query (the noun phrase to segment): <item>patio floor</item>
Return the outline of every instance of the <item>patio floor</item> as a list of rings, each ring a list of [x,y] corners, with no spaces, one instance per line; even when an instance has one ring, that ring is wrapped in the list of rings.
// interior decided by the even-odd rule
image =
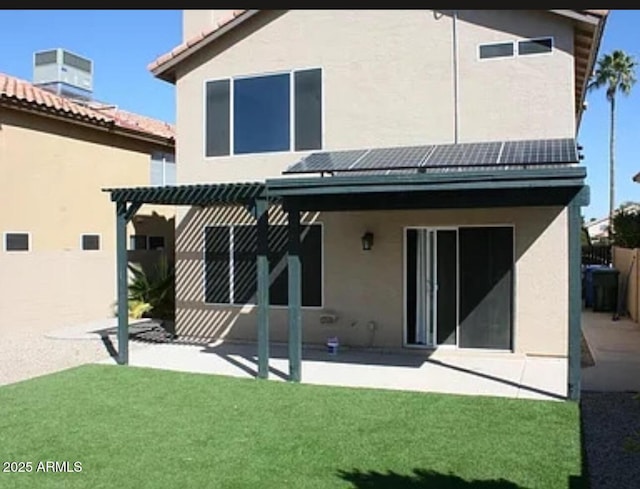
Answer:
[[[415,350],[389,353],[369,350],[341,348],[334,356],[319,347],[305,346],[302,353],[302,383],[434,392],[552,400],[566,399],[566,359],[528,356],[503,353],[460,351],[455,350],[430,352]],[[135,366],[253,378],[257,372],[257,347],[255,343],[219,342],[195,345],[166,342],[148,343],[142,349],[139,341],[133,340],[138,345],[130,351],[129,365]],[[288,370],[287,344],[270,345],[270,379],[286,382]],[[100,363],[115,363],[113,358]]]

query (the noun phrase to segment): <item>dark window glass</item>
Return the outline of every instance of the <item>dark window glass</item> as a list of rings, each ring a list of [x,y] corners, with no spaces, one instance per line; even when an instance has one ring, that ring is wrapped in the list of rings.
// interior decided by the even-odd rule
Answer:
[[[165,238],[162,236],[150,236],[148,239],[148,249],[152,250],[157,249],[163,249],[165,246]]]
[[[289,74],[282,74],[234,80],[234,153],[239,154],[290,150],[290,81]]]
[[[82,236],[82,250],[100,250],[100,236],[93,234],[86,234]]]
[[[230,155],[230,80],[219,80],[206,83],[206,105],[205,109],[206,115],[206,157]]]
[[[29,237],[28,233],[7,233],[5,236],[5,247],[6,251],[29,251]]]
[[[256,256],[257,258],[257,227],[252,225],[245,226],[233,226],[233,303],[240,304],[255,303],[256,299],[257,283]]]
[[[514,50],[513,43],[509,42],[510,43],[499,43],[493,44],[483,45],[479,47],[479,54],[481,59],[484,59],[500,57],[506,57],[513,56]]]
[[[302,305],[306,307],[320,307],[322,303],[322,232],[321,225],[301,225],[301,264],[302,286]],[[271,305],[287,306],[288,302],[288,277],[287,256],[288,234],[287,226],[270,226],[269,235],[270,300]]]
[[[552,38],[542,38],[533,40],[519,41],[518,46],[518,55],[525,55],[545,53],[550,53],[552,50]]]
[[[205,228],[205,302],[227,304],[231,302],[230,289],[230,228],[226,226],[212,226]]]
[[[147,248],[147,236],[145,235],[131,235],[130,238],[130,250],[146,250]]]
[[[322,94],[321,69],[313,69],[295,72],[294,76],[295,94],[295,150],[308,150],[321,149],[322,141]]]

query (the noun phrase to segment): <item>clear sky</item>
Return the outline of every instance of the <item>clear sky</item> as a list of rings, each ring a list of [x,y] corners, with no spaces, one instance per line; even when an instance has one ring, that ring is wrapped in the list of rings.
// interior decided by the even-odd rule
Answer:
[[[146,69],[147,64],[181,42],[181,10],[0,10],[0,71],[29,80],[32,76],[32,56],[34,51],[62,47],[94,60],[94,95],[99,100],[116,104],[122,108],[171,122],[175,122],[175,95],[173,85],[156,79]],[[583,146],[591,194],[591,205],[583,211],[586,218],[605,216],[608,211],[608,170],[609,106],[603,91],[587,94],[588,108],[583,117],[578,139]],[[640,170],[640,152],[633,145],[640,136],[640,82],[629,97],[619,97],[617,114],[616,204],[627,200],[640,201],[640,184],[632,182],[632,176]],[[619,49],[640,58],[640,10],[613,10],[609,16],[599,54]]]

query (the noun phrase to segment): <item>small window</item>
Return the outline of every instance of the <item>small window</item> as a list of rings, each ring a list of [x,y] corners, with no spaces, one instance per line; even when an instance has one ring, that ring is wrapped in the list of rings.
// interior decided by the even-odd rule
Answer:
[[[100,250],[100,236],[96,234],[84,234],[81,236],[82,250]]]
[[[147,250],[147,235],[130,235],[130,245],[129,250]]]
[[[29,251],[30,247],[30,237],[28,233],[5,233],[5,251]]]
[[[514,47],[513,42],[508,42],[504,43],[499,43],[480,45],[479,48],[479,55],[480,59],[487,59],[501,57],[512,57],[514,54]]]
[[[156,186],[176,185],[176,164],[174,155],[169,153],[155,152],[151,155],[150,170],[150,185]]]
[[[159,249],[164,249],[165,245],[165,240],[164,236],[149,236],[148,241],[148,249],[152,250]]]
[[[536,54],[551,53],[553,46],[552,38],[546,38],[532,39],[523,41],[519,41],[518,46],[518,55],[527,55]]]

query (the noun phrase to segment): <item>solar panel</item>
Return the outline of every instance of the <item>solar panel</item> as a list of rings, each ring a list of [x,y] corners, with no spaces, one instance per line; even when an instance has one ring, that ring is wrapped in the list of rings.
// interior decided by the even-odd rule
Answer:
[[[325,172],[348,169],[352,164],[365,154],[368,150],[343,150],[345,151],[323,152],[312,153],[299,162],[287,169],[284,173],[302,173]]]
[[[427,167],[431,167],[452,166],[457,167],[479,165],[496,165],[500,152],[502,146],[502,142],[486,142],[484,143],[472,143],[450,144],[436,146],[422,166]]]
[[[571,163],[578,163],[578,157],[576,145],[574,140],[570,138],[563,139],[554,139],[523,141],[508,141],[504,143],[504,148],[498,163],[502,165],[509,164],[528,164]]]
[[[366,155],[355,163],[350,169],[357,170],[372,170],[383,169],[406,168],[416,168],[420,167],[421,163],[433,148],[432,144],[425,146],[415,146],[373,149],[369,151]]]
[[[381,173],[390,174],[408,170],[426,172],[455,170],[460,172],[466,168],[494,168],[507,167],[511,168],[546,167],[553,165],[577,163],[579,159],[575,140],[569,138],[559,139],[525,140],[515,141],[448,144],[365,149],[313,153],[289,168],[283,173],[300,173],[329,172],[359,174]]]

